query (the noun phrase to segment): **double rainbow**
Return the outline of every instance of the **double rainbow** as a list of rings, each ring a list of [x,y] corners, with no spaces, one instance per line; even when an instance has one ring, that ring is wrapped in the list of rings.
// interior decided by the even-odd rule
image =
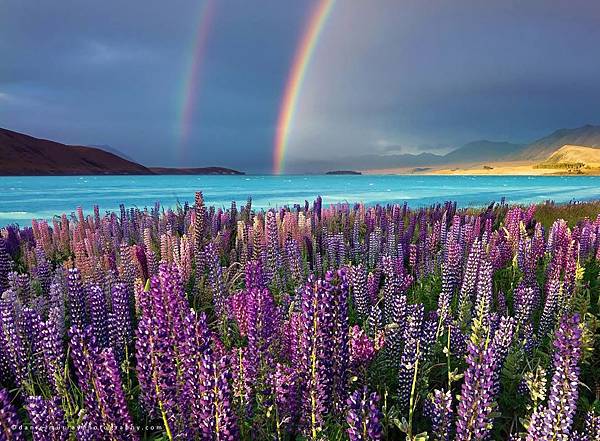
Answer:
[[[294,120],[299,94],[302,88],[303,82],[315,48],[324,25],[333,7],[335,0],[319,0],[312,11],[296,51],[292,67],[289,74],[279,114],[276,130],[273,158],[273,174],[281,174],[283,170],[286,151],[290,133]]]

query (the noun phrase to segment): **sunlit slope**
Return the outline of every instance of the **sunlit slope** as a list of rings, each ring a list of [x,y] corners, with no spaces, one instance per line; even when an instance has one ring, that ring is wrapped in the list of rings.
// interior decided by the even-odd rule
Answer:
[[[565,145],[557,150],[538,166],[542,167],[555,168],[584,167],[596,168],[600,166],[600,149],[596,148],[574,145]]]

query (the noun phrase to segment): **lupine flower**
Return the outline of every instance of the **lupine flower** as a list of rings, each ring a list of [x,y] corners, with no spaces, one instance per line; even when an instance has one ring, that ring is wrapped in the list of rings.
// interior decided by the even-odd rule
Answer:
[[[375,335],[373,339],[368,336],[359,326],[355,325],[350,330],[350,363],[353,374],[358,375],[365,372],[369,365],[374,359],[376,355],[383,345],[384,335],[382,331]]]
[[[347,407],[348,407],[346,420],[348,424],[347,431],[350,441],[380,440],[382,435],[382,426],[381,421],[384,417],[378,407],[380,399],[376,392],[370,393],[366,387],[357,390],[351,394],[347,401]]]
[[[303,388],[303,410],[302,415],[305,434],[312,439],[320,437],[325,416],[330,410],[333,397],[334,380],[333,376],[340,358],[334,357],[335,325],[333,318],[336,314],[336,298],[339,294],[340,287],[336,283],[333,273],[329,272],[324,280],[315,281],[310,278],[302,294],[302,321],[303,333],[301,343],[301,363],[302,371],[305,375]]]
[[[22,424],[18,416],[15,408],[6,389],[0,389],[0,438],[5,440],[24,441],[25,439],[22,429]]]
[[[64,412],[61,406],[61,401],[59,397],[54,397],[47,399],[37,396],[27,397],[25,406],[27,410],[31,424],[31,431],[33,440],[47,441],[66,441],[68,438],[68,430],[64,418]]]
[[[75,326],[70,329],[71,345],[71,355],[77,374],[78,384],[83,394],[85,409],[89,424],[98,428],[103,432],[103,436],[118,440],[138,439],[126,404],[119,371],[111,349],[102,350],[97,346],[91,327],[81,330]]]
[[[467,365],[457,410],[456,435],[456,440],[481,440],[488,439],[493,422],[491,414],[496,405],[495,400],[499,391],[499,373],[514,333],[514,321],[507,319],[503,319],[492,341],[479,341],[475,344],[472,340],[468,344]]]
[[[411,395],[411,389],[415,376],[417,376],[419,360],[421,356],[421,346],[423,315],[423,305],[414,305],[411,313],[407,318],[407,324],[403,335],[404,349],[400,360],[400,364],[398,374],[398,391],[399,401],[402,408],[407,408]]]
[[[131,298],[128,287],[122,283],[116,283],[112,289],[112,310],[108,315],[108,334],[110,345],[113,349],[118,362],[124,359],[126,347],[129,345],[133,336],[133,331],[131,309]]]
[[[0,237],[0,295],[9,287],[8,280],[8,275],[12,268],[12,260],[8,252],[6,244],[6,240],[2,237]]]
[[[106,299],[103,291],[99,286],[95,285],[89,288],[87,294],[89,309],[90,321],[95,337],[97,344],[101,347],[105,347],[108,343],[108,316]]]
[[[29,372],[27,362],[27,355],[25,351],[25,346],[17,329],[14,309],[4,300],[0,300],[0,327],[1,331],[0,338],[0,342],[4,352],[4,355],[7,359],[10,372],[19,386],[25,386],[29,380]]]
[[[300,400],[299,377],[297,371],[290,367],[277,363],[272,378],[272,386],[278,430],[289,433],[294,431],[300,411]]]
[[[225,291],[222,270],[217,251],[212,243],[209,243],[205,248],[203,252],[203,261],[208,269],[208,280],[213,300],[216,315],[221,318],[224,318],[226,313],[226,303],[225,303],[227,295]]]
[[[557,330],[554,342],[555,353],[553,359],[554,373],[550,385],[549,395],[547,404],[536,409],[531,417],[527,432],[527,441],[542,440],[569,440],[578,397],[579,362],[581,355],[582,333],[579,316],[575,315],[563,317]]]
[[[429,400],[430,404],[430,417],[432,425],[432,439],[435,441],[449,441],[452,433],[453,414],[452,399],[451,391],[443,391],[436,389],[433,393]]]
[[[367,279],[368,278],[366,270],[360,263],[357,267],[351,267],[350,274],[350,280],[352,289],[353,299],[358,314],[362,317],[366,317],[370,308],[370,300],[368,292]]]
[[[81,329],[88,324],[87,314],[84,291],[79,272],[76,268],[69,270],[68,279],[68,301],[71,324]]]

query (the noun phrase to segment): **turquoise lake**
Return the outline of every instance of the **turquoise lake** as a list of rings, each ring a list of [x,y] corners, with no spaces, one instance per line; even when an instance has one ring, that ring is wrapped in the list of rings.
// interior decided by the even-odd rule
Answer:
[[[120,203],[141,208],[154,205],[157,200],[166,208],[178,202],[193,201],[194,191],[203,190],[207,204],[228,208],[232,199],[241,204],[251,195],[254,207],[264,208],[315,200],[316,195],[321,195],[325,204],[344,202],[363,202],[367,204],[408,202],[412,206],[420,206],[448,200],[457,201],[460,206],[481,206],[505,197],[510,203],[526,203],[550,200],[562,202],[600,198],[600,177],[582,176],[561,177],[557,176],[396,176],[385,175],[341,176],[80,176],[58,177],[0,177],[0,225],[15,223],[28,226],[32,218],[50,218],[54,215],[73,212],[79,205],[90,213],[94,204],[98,204],[101,212],[118,209]]]

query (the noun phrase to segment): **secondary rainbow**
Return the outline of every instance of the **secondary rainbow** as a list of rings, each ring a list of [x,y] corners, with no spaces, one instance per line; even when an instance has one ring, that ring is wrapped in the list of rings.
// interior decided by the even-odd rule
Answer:
[[[210,29],[212,25],[216,3],[216,0],[206,0],[200,9],[198,23],[196,30],[191,59],[189,65],[188,71],[185,78],[182,102],[180,115],[179,148],[179,159],[184,159],[193,125],[194,112],[197,106],[198,93],[201,80],[202,68],[205,57],[207,42]]]
[[[319,0],[312,11],[297,48],[292,66],[288,78],[279,114],[276,130],[273,158],[273,174],[281,174],[283,170],[285,155],[291,128],[293,124],[299,95],[309,65],[323,27],[333,7],[335,0]]]

